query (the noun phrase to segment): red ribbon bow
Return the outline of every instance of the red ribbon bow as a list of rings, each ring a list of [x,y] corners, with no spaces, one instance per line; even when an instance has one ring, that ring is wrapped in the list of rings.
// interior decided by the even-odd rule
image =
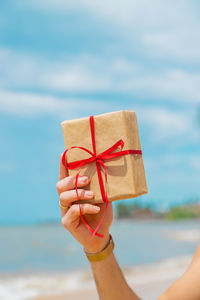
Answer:
[[[104,237],[97,232],[104,218],[107,208],[108,204],[107,187],[107,174],[106,169],[104,164],[104,160],[107,160],[129,154],[142,154],[142,150],[122,150],[124,146],[124,142],[121,139],[112,146],[103,152],[97,155],[96,152],[95,140],[94,127],[94,116],[90,116],[90,124],[92,143],[93,148],[93,152],[83,147],[73,146],[65,150],[62,157],[62,162],[64,166],[68,169],[73,169],[80,168],[76,174],[75,185],[77,197],[79,201],[78,189],[77,184],[79,175],[82,167],[87,164],[96,161],[96,165],[98,176],[102,199],[106,204],[105,210],[103,215],[98,225],[95,230],[93,229],[87,224],[82,215],[80,203],[79,202],[80,214],[81,218],[86,227],[89,229],[92,234],[92,236],[96,235],[100,237]],[[65,157],[68,150],[77,148],[87,152],[92,156],[89,158],[72,162],[66,164],[66,159]],[[105,181],[106,193],[105,190],[103,180],[101,172],[101,167],[103,168],[105,175]],[[120,146],[122,151],[112,152]]]

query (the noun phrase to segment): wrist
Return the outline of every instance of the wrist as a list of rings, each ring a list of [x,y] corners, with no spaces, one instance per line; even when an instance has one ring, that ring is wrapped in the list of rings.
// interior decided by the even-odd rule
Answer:
[[[101,252],[108,245],[110,239],[110,235],[109,232],[102,238],[98,238],[100,239],[96,240],[94,245],[86,247],[84,247],[84,251],[87,253],[94,254]]]

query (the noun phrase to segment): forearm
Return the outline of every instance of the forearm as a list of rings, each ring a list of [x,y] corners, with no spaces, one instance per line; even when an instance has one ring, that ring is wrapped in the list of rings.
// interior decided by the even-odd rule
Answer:
[[[113,215],[113,211],[112,202],[109,202],[107,206],[107,211],[101,226],[101,233],[104,237],[100,239],[97,235],[91,238],[91,233],[85,226],[81,220],[81,216],[80,211],[85,217],[87,222],[89,222],[91,227],[95,228],[105,214],[106,203],[103,203],[94,205],[87,203],[82,203],[81,206],[72,202],[74,202],[78,200],[77,194],[75,189],[76,177],[74,176],[68,176],[66,169],[62,162],[62,154],[60,160],[60,168],[59,179],[60,179],[56,185],[59,197],[59,203],[61,210],[62,224],[75,238],[83,247],[87,256],[90,256],[89,261],[91,261],[91,256],[88,254],[98,254],[107,249],[108,256],[105,256],[103,260],[91,262],[91,266],[93,271],[96,284],[100,299],[101,300],[120,300],[124,299],[129,300],[139,300],[135,293],[129,287],[112,252],[114,245],[109,235],[109,230],[112,223]],[[85,176],[79,176],[77,184],[78,188],[78,193],[82,200],[86,200],[91,199],[91,193],[88,199],[88,190],[81,189],[89,184],[89,178]]]
[[[199,282],[199,277],[195,275],[198,273],[196,271],[193,273],[187,272],[180,278],[171,285],[166,292],[161,295],[158,300],[196,300],[200,299]]]
[[[195,253],[192,261],[189,267],[185,273],[169,287],[167,291],[160,296],[158,300],[199,300],[200,298],[200,288],[199,284],[200,272],[200,246],[199,246]]]
[[[103,260],[98,262],[92,262],[91,265],[99,296],[100,300],[112,300],[110,299],[120,300],[124,299],[129,300],[140,300],[137,296],[131,289],[128,285],[120,268],[113,253],[110,254],[110,255]]]

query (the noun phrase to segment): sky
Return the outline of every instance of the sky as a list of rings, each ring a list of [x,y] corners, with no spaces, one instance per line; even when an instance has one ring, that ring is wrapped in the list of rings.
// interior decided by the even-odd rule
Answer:
[[[200,3],[196,0],[159,0],[103,0],[99,1],[89,0],[70,1],[66,0],[21,0],[17,1],[1,0],[0,5],[0,181],[1,190],[0,203],[0,224],[30,224],[38,222],[59,220],[60,215],[56,187],[58,179],[58,166],[60,154],[65,150],[60,122],[64,120],[83,117],[114,111],[131,109],[136,111],[149,193],[139,198],[140,202],[162,209],[191,200],[200,199],[200,69]]]

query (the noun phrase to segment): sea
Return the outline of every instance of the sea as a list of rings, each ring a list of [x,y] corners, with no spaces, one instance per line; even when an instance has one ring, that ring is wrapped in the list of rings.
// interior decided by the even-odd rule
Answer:
[[[40,287],[36,286],[38,278],[43,278],[47,275],[68,273],[69,274],[76,274],[76,279],[78,278],[77,273],[90,267],[84,254],[82,246],[76,242],[69,232],[68,232],[59,224],[41,224],[43,225],[25,226],[4,226],[0,227],[0,299],[4,300],[18,300],[29,299],[38,293],[38,288],[44,288],[40,281]],[[167,221],[159,220],[143,221],[115,220],[111,228],[111,233],[115,243],[115,248],[114,252],[121,267],[128,267],[137,266],[155,263],[168,259],[190,255],[194,252],[200,242],[200,220],[176,221]],[[73,279],[69,284],[69,289],[75,283]],[[30,288],[33,278],[35,278],[35,285],[32,283],[32,289]],[[49,280],[53,277],[48,277]]]

